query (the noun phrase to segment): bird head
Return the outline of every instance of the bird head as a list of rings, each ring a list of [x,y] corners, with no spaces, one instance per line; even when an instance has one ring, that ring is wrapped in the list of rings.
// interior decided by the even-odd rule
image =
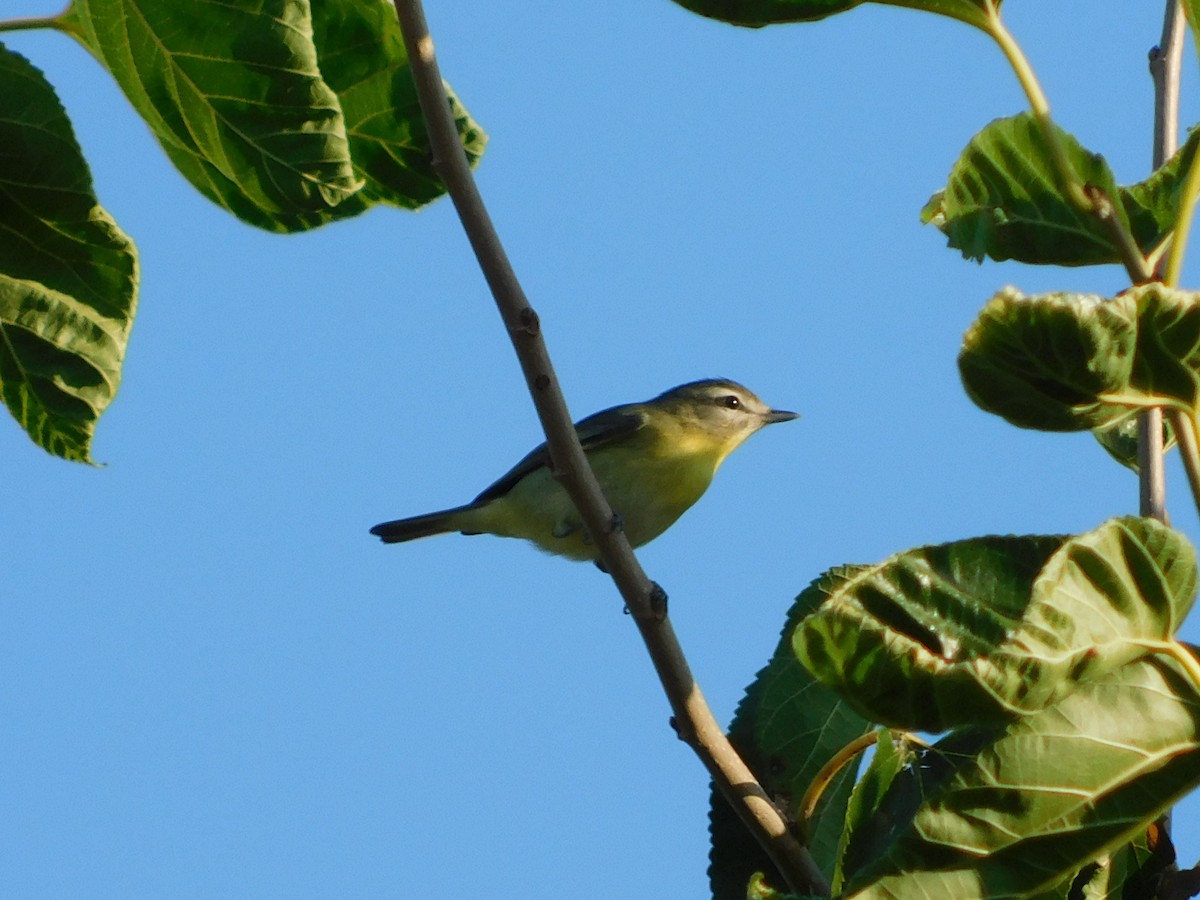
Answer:
[[[727,379],[708,379],[689,383],[670,389],[649,404],[659,408],[676,420],[685,441],[711,445],[719,461],[754,433],[766,425],[799,418],[796,412],[773,409],[746,387]]]

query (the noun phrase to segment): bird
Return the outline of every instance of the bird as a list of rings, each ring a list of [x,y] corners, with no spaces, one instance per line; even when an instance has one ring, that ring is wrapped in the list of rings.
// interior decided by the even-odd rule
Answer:
[[[614,514],[632,546],[638,548],[662,534],[703,495],[724,458],[765,425],[798,419],[799,413],[771,408],[746,387],[726,379],[703,379],[673,387],[649,401],[615,406],[580,420],[574,425],[585,455]],[[548,446],[543,442],[468,504],[376,525],[369,531],[388,545],[445,533],[486,534],[525,539],[544,551],[574,560],[599,562],[599,555],[566,491],[552,475]]]

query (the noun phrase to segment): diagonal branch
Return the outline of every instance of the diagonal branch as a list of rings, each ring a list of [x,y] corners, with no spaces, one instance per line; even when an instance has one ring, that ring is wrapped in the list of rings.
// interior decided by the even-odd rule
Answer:
[[[644,573],[600,489],[582,451],[541,334],[539,320],[523,292],[488,215],[459,142],[420,0],[394,0],[424,117],[428,126],[433,165],[445,184],[495,300],[515,350],[546,437],[555,474],[569,494],[638,627],[672,707],[677,733],[695,750],[723,794],[763,846],[794,893],[829,895],[829,886],[807,850],[789,831],[787,823],[724,735],[695,682],[666,613],[665,595]]]

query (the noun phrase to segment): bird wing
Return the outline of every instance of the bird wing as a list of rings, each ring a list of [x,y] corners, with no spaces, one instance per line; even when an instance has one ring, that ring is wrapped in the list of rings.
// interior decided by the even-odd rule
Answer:
[[[628,405],[610,408],[591,415],[575,423],[576,433],[585,452],[592,450],[634,433],[645,426],[647,418],[638,405]],[[542,443],[524,457],[511,469],[483,491],[473,502],[472,506],[483,504],[507,494],[518,482],[537,469],[548,465],[550,461],[547,444]]]

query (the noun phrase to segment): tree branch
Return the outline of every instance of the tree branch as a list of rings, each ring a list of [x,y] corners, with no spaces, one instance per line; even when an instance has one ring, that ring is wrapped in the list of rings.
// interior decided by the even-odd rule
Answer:
[[[1154,135],[1152,153],[1152,168],[1157,171],[1174,152],[1178,143],[1179,78],[1182,53],[1184,18],[1177,0],[1167,0],[1162,33],[1159,44],[1150,52],[1150,70],[1154,87]],[[1139,416],[1138,457],[1140,514],[1167,522],[1163,434],[1163,414],[1161,409],[1152,409]],[[1157,266],[1157,275],[1163,276],[1165,259]]]
[[[433,165],[447,188],[495,300],[515,350],[546,437],[555,475],[571,498],[640,631],[673,710],[677,733],[695,750],[723,794],[763,846],[794,893],[829,893],[829,886],[805,847],[791,834],[786,821],[725,737],[695,682],[666,613],[665,594],[645,575],[602,493],[582,451],[541,334],[539,320],[523,292],[488,215],[459,142],[420,0],[394,0],[429,136]]]

